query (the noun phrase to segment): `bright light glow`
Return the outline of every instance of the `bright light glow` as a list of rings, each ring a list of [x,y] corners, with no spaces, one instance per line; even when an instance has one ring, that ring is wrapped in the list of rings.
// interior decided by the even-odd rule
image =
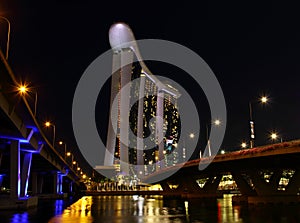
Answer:
[[[214,125],[219,126],[221,123],[222,122],[218,119],[217,118],[214,122]]]
[[[272,141],[273,140],[277,139],[278,136],[277,133],[271,133],[270,138],[271,136]]]
[[[20,85],[18,88],[18,90],[20,94],[24,94],[27,93],[28,89],[26,85]]]
[[[59,145],[62,145],[64,143],[61,141],[59,141]]]
[[[247,143],[246,142],[242,142],[241,145],[242,148],[246,148],[247,147]]]
[[[221,150],[220,152],[221,154],[225,154],[225,150]]]
[[[71,156],[71,152],[67,152],[66,154],[67,156]]]
[[[195,136],[195,134],[194,133],[190,133],[189,137],[192,138],[196,137]]]
[[[79,172],[80,168],[80,167],[78,167],[77,169]]]
[[[84,180],[86,177],[85,173],[82,177]]]
[[[74,166],[76,163],[76,161],[73,161]]]
[[[52,126],[51,125],[51,122],[47,121],[46,123],[45,121],[45,126],[48,127]]]
[[[261,96],[261,101],[262,103],[266,103],[268,100],[269,99],[265,96],[263,96],[262,98]]]

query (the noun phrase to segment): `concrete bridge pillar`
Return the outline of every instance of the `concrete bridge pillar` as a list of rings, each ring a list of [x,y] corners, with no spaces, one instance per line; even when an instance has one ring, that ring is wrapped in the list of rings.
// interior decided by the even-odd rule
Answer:
[[[74,182],[72,181],[70,181],[69,184],[69,193],[73,193],[73,186]]]
[[[0,166],[1,168],[2,159],[3,155],[1,151],[0,153]]]
[[[42,190],[43,188],[43,175],[40,174],[36,172],[34,172],[31,174],[32,182],[32,190],[33,194],[40,194],[44,191]]]
[[[24,154],[23,163],[21,177],[21,196],[26,196],[27,194],[28,184],[30,173],[31,164],[32,158],[32,153],[26,153]]]
[[[256,195],[255,189],[254,191],[253,189],[248,183],[244,177],[243,177],[241,173],[235,172],[231,172],[231,174],[239,189],[239,191],[240,191],[242,195]]]
[[[0,174],[0,188],[1,188],[4,176],[3,174]]]
[[[53,188],[54,194],[62,194],[63,192],[62,185],[63,187],[63,177],[64,175],[58,172],[55,172],[53,178],[54,176],[53,184],[54,182]]]
[[[275,171],[270,179],[269,183],[266,182],[261,175],[260,175],[258,170],[251,170],[253,171],[248,171],[249,176],[250,176],[255,188],[257,195],[261,196],[265,196],[276,195],[279,193],[277,189],[278,187],[278,182],[279,182],[282,171],[278,170]]]
[[[299,192],[300,186],[300,169],[296,169],[294,174],[292,178],[290,180],[288,185],[287,186],[286,191],[288,194],[297,195],[300,191]]]
[[[21,193],[21,181],[20,162],[20,144],[19,140],[12,140],[10,146],[10,196],[12,199],[17,198],[19,198]]]

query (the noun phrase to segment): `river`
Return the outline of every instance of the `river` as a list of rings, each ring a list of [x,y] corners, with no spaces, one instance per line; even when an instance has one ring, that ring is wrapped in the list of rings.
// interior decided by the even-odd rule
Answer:
[[[56,200],[40,201],[39,205],[37,208],[26,211],[0,211],[0,223],[85,223],[172,223],[222,223],[240,222],[267,223],[300,223],[300,205],[275,205],[253,206],[231,206],[231,195],[225,195],[223,199],[218,199],[213,202],[207,202],[200,199],[192,199],[190,200],[166,198],[161,196],[148,196],[144,197],[128,196],[85,196],[75,200]]]

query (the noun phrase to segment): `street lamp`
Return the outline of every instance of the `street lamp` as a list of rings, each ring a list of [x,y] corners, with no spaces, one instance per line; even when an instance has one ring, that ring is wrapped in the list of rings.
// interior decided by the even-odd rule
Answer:
[[[6,21],[8,25],[7,37],[6,48],[6,52],[5,57],[7,61],[8,59],[9,48],[10,42],[10,23],[8,19],[6,17],[0,16],[0,19],[2,19]]]
[[[194,133],[190,133],[189,136],[192,140],[195,136],[195,134]]]
[[[253,148],[254,146],[255,136],[254,125],[253,114],[252,103],[250,100],[249,105],[249,109],[250,125],[250,148]],[[266,96],[263,96],[260,98],[260,102],[264,104],[268,102],[268,98]]]
[[[45,125],[47,128],[51,126],[53,127],[53,140],[52,145],[54,149],[55,141],[55,125],[48,121],[44,123],[46,124]]]
[[[67,150],[66,152],[67,148],[66,142],[65,144],[63,141],[59,141],[59,145],[64,145],[64,158],[66,161]]]
[[[209,156],[211,156],[211,146],[209,138],[209,132],[208,130],[209,126],[207,123],[206,128],[206,134],[207,144]],[[213,121],[210,125],[210,126],[214,125],[215,126],[220,126],[221,122],[219,119],[217,119]]]
[[[27,94],[28,92],[32,92],[32,91],[28,86],[27,84],[20,84],[17,88],[19,93],[23,96]],[[34,91],[35,96],[34,105],[34,113],[33,111],[34,117],[36,117],[37,106],[37,102],[38,98],[37,93],[38,92]]]
[[[279,138],[279,137],[278,133],[274,132],[271,132],[270,135],[270,139],[274,142],[278,140]],[[280,138],[280,142],[282,143],[282,138]]]
[[[246,148],[247,147],[247,143],[246,142],[242,142],[241,145],[242,148]]]

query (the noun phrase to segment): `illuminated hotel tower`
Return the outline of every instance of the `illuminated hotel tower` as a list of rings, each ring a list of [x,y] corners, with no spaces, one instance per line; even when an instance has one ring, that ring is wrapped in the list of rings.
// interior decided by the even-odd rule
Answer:
[[[151,132],[154,136],[153,140],[154,150],[156,169],[164,167],[164,138],[166,130],[164,131],[165,126],[175,126],[173,122],[178,122],[178,113],[177,109],[174,113],[177,121],[168,121],[165,117],[166,114],[165,109],[171,107],[165,106],[171,103],[171,97],[175,100],[179,95],[178,91],[172,87],[162,83],[151,73],[143,62],[131,31],[129,27],[121,22],[112,26],[109,33],[110,41],[113,51],[113,59],[112,68],[114,72],[112,76],[111,88],[110,111],[104,166],[113,166],[117,159],[120,163],[120,172],[124,175],[130,175],[129,164],[138,164],[141,168],[145,163],[145,147],[143,139],[146,134],[145,129],[149,128],[148,124],[150,119],[154,118],[155,122]],[[133,73],[133,63],[134,55],[138,60],[141,68],[138,75]],[[135,96],[139,98],[135,117],[132,113],[131,99]],[[138,90],[131,92],[134,87],[131,82],[135,77],[139,77]],[[129,159],[129,151],[134,152],[135,161]],[[132,132],[138,137],[131,137],[130,133],[131,129],[136,129]],[[135,171],[139,173],[144,171],[143,168]],[[173,131],[172,136],[179,137]],[[147,110],[149,103],[151,108]]]

